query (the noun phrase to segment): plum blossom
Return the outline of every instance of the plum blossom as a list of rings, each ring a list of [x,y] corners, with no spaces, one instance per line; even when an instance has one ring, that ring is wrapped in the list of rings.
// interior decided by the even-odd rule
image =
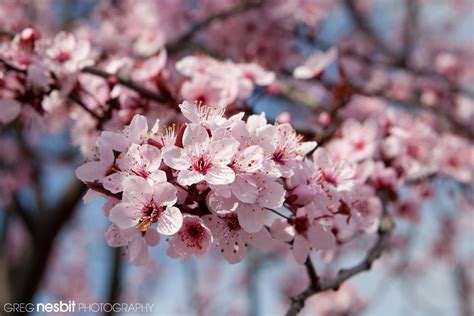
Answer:
[[[147,232],[153,224],[157,225],[156,229],[160,234],[167,235],[173,235],[180,229],[183,220],[182,215],[178,208],[173,206],[176,202],[177,198],[176,196],[177,192],[175,187],[168,183],[155,183],[152,187],[144,178],[137,176],[129,176],[123,182],[123,186],[124,190],[122,202],[117,204],[110,210],[109,219],[121,229],[135,228],[141,232]]]
[[[166,181],[166,175],[164,171],[160,170],[161,162],[161,151],[154,146],[146,144],[140,145],[132,144],[125,155],[119,156],[116,162],[116,171],[106,177],[103,183],[105,188],[111,192],[116,193],[122,191],[122,182],[125,177],[129,175],[134,175],[139,176],[147,180],[150,185]]]
[[[291,177],[294,173],[293,169],[297,162],[302,161],[305,156],[318,145],[315,141],[302,142],[302,136],[297,134],[290,124],[285,123],[266,129],[259,129],[256,134],[261,137],[262,142],[266,142],[267,146],[271,146],[271,151],[269,155],[274,168],[285,178]]]
[[[233,126],[236,122],[242,119],[244,113],[240,113],[236,114],[228,119],[224,117],[225,107],[212,105],[207,105],[195,103],[191,103],[187,101],[182,102],[179,106],[183,114],[191,123],[200,124],[206,128],[212,130],[219,128],[229,128]]]
[[[181,228],[169,241],[168,255],[172,257],[179,257],[186,259],[193,255],[193,254],[200,258],[206,255],[209,248],[213,241],[213,237],[210,230],[205,225],[202,219],[196,216],[185,214],[183,217],[183,224]]]
[[[363,160],[372,158],[376,151],[378,143],[376,125],[374,121],[368,120],[363,123],[360,123],[352,119],[348,119],[342,125],[341,130],[342,138],[336,139],[328,144],[327,148],[331,153],[338,152],[349,161],[358,162]]]
[[[320,250],[332,250],[335,246],[335,236],[329,231],[315,218],[311,214],[307,214],[306,209],[299,209],[295,217],[290,220],[278,218],[271,224],[271,234],[276,238],[286,242],[293,242],[291,247],[295,260],[302,265],[306,260],[311,249],[312,248]]]
[[[115,224],[111,224],[106,232],[104,236],[109,246],[114,247],[125,247],[125,254],[131,262],[137,265],[143,265],[149,262],[149,247],[156,246],[160,240],[160,236],[158,232],[152,229],[142,232],[134,228],[130,228],[122,230]]]
[[[317,174],[319,183],[323,189],[331,199],[339,197],[339,192],[350,191],[355,187],[356,183],[354,179],[355,175],[355,171],[353,167],[345,161],[333,159],[329,153],[323,148],[318,148],[313,154],[313,161]]]
[[[264,228],[255,234],[249,234],[242,229],[239,223],[237,216],[234,212],[218,215],[207,215],[202,218],[214,237],[214,243],[216,247],[229,263],[236,263],[241,261],[245,257],[249,245],[253,245],[256,247],[263,248],[271,246],[271,238],[267,230]]]
[[[233,182],[235,178],[235,172],[228,166],[239,145],[237,141],[230,137],[209,136],[205,128],[196,124],[188,124],[183,135],[183,148],[174,146],[166,150],[163,155],[164,161],[169,167],[179,171],[177,181],[182,185],[190,185],[205,181],[210,184],[217,185],[228,184]]]
[[[93,64],[93,60],[91,57],[91,50],[90,43],[85,40],[78,40],[73,34],[65,32],[60,32],[55,37],[50,47],[45,50],[45,54],[52,68],[61,74],[62,72],[73,73]]]

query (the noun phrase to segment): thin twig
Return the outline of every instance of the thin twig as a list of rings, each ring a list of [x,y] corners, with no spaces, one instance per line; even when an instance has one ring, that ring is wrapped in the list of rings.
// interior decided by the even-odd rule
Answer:
[[[239,1],[236,5],[212,15],[201,21],[192,26],[188,31],[173,42],[166,45],[166,50],[171,53],[175,53],[181,49],[184,46],[190,43],[190,41],[196,33],[205,28],[215,21],[225,19],[229,17],[235,16],[241,13],[246,12],[261,5],[263,2],[263,0],[247,0],[245,1]]]
[[[325,281],[320,281],[314,269],[314,275],[311,268],[312,264],[306,264],[307,269],[311,282],[309,287],[304,291],[291,299],[291,304],[286,314],[288,316],[296,316],[304,306],[306,299],[317,293],[332,290],[338,290],[341,285],[347,280],[355,275],[365,271],[370,270],[374,262],[381,256],[387,245],[394,227],[394,224],[386,208],[386,202],[384,197],[382,197],[384,206],[384,210],[378,231],[378,239],[361,262],[350,268],[340,270],[338,274],[335,278]]]

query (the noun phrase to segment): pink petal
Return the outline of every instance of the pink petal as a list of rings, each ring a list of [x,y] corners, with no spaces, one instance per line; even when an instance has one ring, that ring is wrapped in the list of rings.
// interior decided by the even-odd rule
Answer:
[[[7,124],[11,122],[21,113],[21,109],[22,109],[21,105],[18,101],[11,99],[1,99],[0,102],[0,123]]]
[[[190,146],[201,144],[205,144],[209,142],[209,137],[208,133],[206,129],[200,125],[196,124],[188,124],[184,132],[183,137],[183,144],[185,147]]]
[[[151,200],[152,194],[152,188],[144,178],[137,176],[129,176],[124,179],[123,184],[123,201],[136,203],[137,204],[144,204]]]
[[[293,241],[293,252],[296,262],[300,264],[304,264],[307,258],[308,254],[310,250],[310,246],[307,241],[304,237],[298,234],[299,235],[296,235]]]
[[[191,165],[188,159],[185,158],[183,149],[182,149],[178,147],[172,147],[168,149],[163,153],[163,157],[165,164],[172,168],[176,170],[184,170],[188,169]]]
[[[257,185],[253,179],[249,176],[241,176],[237,175],[234,182],[231,184],[231,188],[232,192],[235,196],[237,198],[242,202],[251,204],[255,203],[258,197],[259,193]]]
[[[178,180],[177,178],[178,183],[184,186],[187,186],[198,183],[204,180],[204,176],[200,173],[196,171],[192,171],[184,170],[179,173],[178,178]]]
[[[226,166],[222,165],[217,165],[212,167],[209,169],[204,177],[207,182],[211,184],[218,185],[227,184],[232,183],[235,179],[235,175],[234,171],[230,168]]]
[[[334,248],[336,244],[336,240],[334,235],[330,232],[325,230],[321,224],[317,223],[313,223],[309,228],[307,234],[309,242],[313,248],[323,250],[329,250]]]
[[[100,180],[105,175],[106,167],[103,162],[97,161],[92,161],[87,163],[86,163],[76,169],[75,173],[77,178],[84,182],[91,182],[96,180]]]
[[[178,232],[181,227],[183,222],[183,218],[181,213],[179,209],[175,207],[167,207],[165,211],[161,215],[160,219],[158,221],[157,226],[157,230],[160,234],[167,235],[172,235]]]
[[[159,234],[156,230],[152,229],[148,229],[145,235],[145,238],[147,245],[151,246],[155,246],[159,243],[160,239],[160,235]]]
[[[140,216],[140,211],[137,206],[137,205],[129,203],[119,203],[110,210],[109,217],[110,221],[116,224],[119,228],[124,229],[130,228],[135,226],[138,224]]]
[[[263,226],[266,216],[266,214],[264,210],[260,208],[256,205],[243,204],[237,208],[237,213],[239,222],[241,226],[246,232],[250,233],[254,233],[259,231]]]
[[[166,205],[166,206],[170,206],[175,204],[177,200],[177,190],[174,185],[166,182],[164,183],[158,183],[153,186],[153,199],[156,204],[161,206]]]
[[[262,193],[261,191],[258,200],[259,204],[263,207],[273,208],[277,208],[282,206],[284,201],[286,192],[282,185],[276,182],[268,182],[263,188]]]
[[[130,243],[128,249],[128,251],[129,257],[131,261],[135,261],[140,254],[142,250],[143,247],[146,247],[141,236],[142,235],[137,235]]]

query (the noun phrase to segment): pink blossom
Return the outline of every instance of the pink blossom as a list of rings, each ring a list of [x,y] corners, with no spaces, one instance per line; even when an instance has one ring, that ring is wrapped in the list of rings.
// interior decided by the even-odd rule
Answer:
[[[323,148],[318,148],[313,154],[313,160],[319,182],[323,189],[331,198],[338,197],[338,192],[351,191],[356,184],[354,180],[355,175],[355,171],[353,167],[345,161],[332,159],[329,153]]]
[[[179,170],[178,181],[181,185],[189,185],[205,181],[210,184],[217,185],[228,184],[233,182],[235,178],[235,173],[228,165],[235,153],[239,144],[233,139],[229,137],[223,138],[216,136],[209,137],[208,133],[204,127],[196,124],[188,124],[183,136],[183,149],[175,146],[166,150],[163,155],[164,161],[168,166],[176,170]]]
[[[260,248],[263,247],[263,248],[271,246],[271,238],[267,230],[264,228],[255,234],[250,234],[241,229],[236,213],[226,213],[228,214],[216,215],[207,215],[202,218],[214,237],[214,244],[220,252],[229,263],[236,263],[241,261],[246,256],[248,245],[253,245]]]
[[[117,172],[113,172],[111,175],[107,176],[103,183],[105,188],[111,192],[116,193],[122,191],[122,180],[128,175],[134,175],[139,176],[147,180],[150,185],[157,183],[166,182],[166,175],[164,171],[160,170],[161,162],[161,151],[156,147],[146,144],[142,145],[132,144],[125,155],[121,156],[117,159],[116,165]]]
[[[206,255],[209,247],[213,243],[213,238],[210,230],[205,225],[203,221],[200,217],[185,214],[183,217],[183,224],[181,228],[171,239],[169,243],[168,255],[172,257],[181,257],[186,259],[193,255],[193,254],[200,258]]]
[[[60,73],[64,72],[73,73],[85,67],[93,64],[93,60],[91,58],[91,50],[90,43],[85,40],[77,40],[73,34],[64,32],[59,32],[50,47],[46,49],[45,54],[49,59],[51,66]]]
[[[329,250],[335,247],[335,238],[333,234],[325,229],[316,219],[309,215],[301,208],[298,212],[297,216],[289,221],[278,217],[273,223],[271,227],[271,233],[274,237],[287,242],[293,241],[291,248],[296,261],[300,264],[304,264],[312,248],[322,250]]]
[[[225,107],[221,106],[211,105],[206,105],[185,101],[179,105],[183,115],[188,119],[191,123],[200,124],[208,129],[213,130],[220,128],[227,128],[231,127],[238,121],[242,119],[244,113],[240,113],[236,114],[228,119],[224,117]]]
[[[293,170],[294,166],[300,161],[311,151],[318,145],[315,141],[302,142],[302,136],[297,134],[290,124],[286,123],[267,129],[259,129],[256,134],[261,137],[261,142],[266,142],[266,146],[271,146],[269,155],[266,153],[270,158],[274,168],[284,177],[287,178],[293,175],[294,171]]]
[[[143,177],[133,176],[129,176],[123,182],[123,186],[124,190],[122,202],[119,203],[110,210],[109,219],[121,229],[126,229],[134,227],[143,232],[148,231],[153,224],[157,224],[157,230],[160,234],[169,235],[175,234],[180,228],[182,224],[182,215],[178,208],[174,207],[176,200],[176,188],[172,185],[168,183],[155,183],[152,187]]]

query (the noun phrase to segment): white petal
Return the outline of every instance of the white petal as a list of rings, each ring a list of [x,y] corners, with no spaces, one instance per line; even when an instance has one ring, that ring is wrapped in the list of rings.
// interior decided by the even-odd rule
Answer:
[[[119,228],[124,229],[128,228],[133,227],[138,224],[140,216],[140,211],[137,206],[137,205],[129,203],[119,203],[113,207],[110,211],[109,216],[110,221],[116,224]]]
[[[298,234],[299,235],[296,235],[293,241],[293,252],[296,262],[300,264],[304,264],[307,258],[309,251],[310,251],[310,247],[306,239],[302,236]]]
[[[183,144],[185,147],[190,146],[202,144],[207,144],[209,141],[209,136],[207,131],[203,126],[196,124],[188,124],[184,132],[183,137]]]
[[[183,149],[174,146],[168,149],[163,153],[163,157],[165,164],[174,169],[179,170],[184,170],[188,169],[191,165],[184,152]]]
[[[259,231],[263,226],[266,216],[266,214],[264,210],[260,208],[256,205],[242,204],[237,209],[237,213],[239,222],[242,228],[249,233],[254,233]]]
[[[222,184],[227,184],[232,183],[235,179],[235,175],[234,171],[230,168],[226,166],[222,165],[212,166],[207,172],[204,177],[207,182],[211,184],[217,185]]]
[[[158,221],[157,226],[157,230],[160,234],[167,235],[172,235],[178,232],[181,227],[183,222],[183,218],[181,213],[179,209],[175,207],[167,207],[165,211],[161,215],[160,219]]]

